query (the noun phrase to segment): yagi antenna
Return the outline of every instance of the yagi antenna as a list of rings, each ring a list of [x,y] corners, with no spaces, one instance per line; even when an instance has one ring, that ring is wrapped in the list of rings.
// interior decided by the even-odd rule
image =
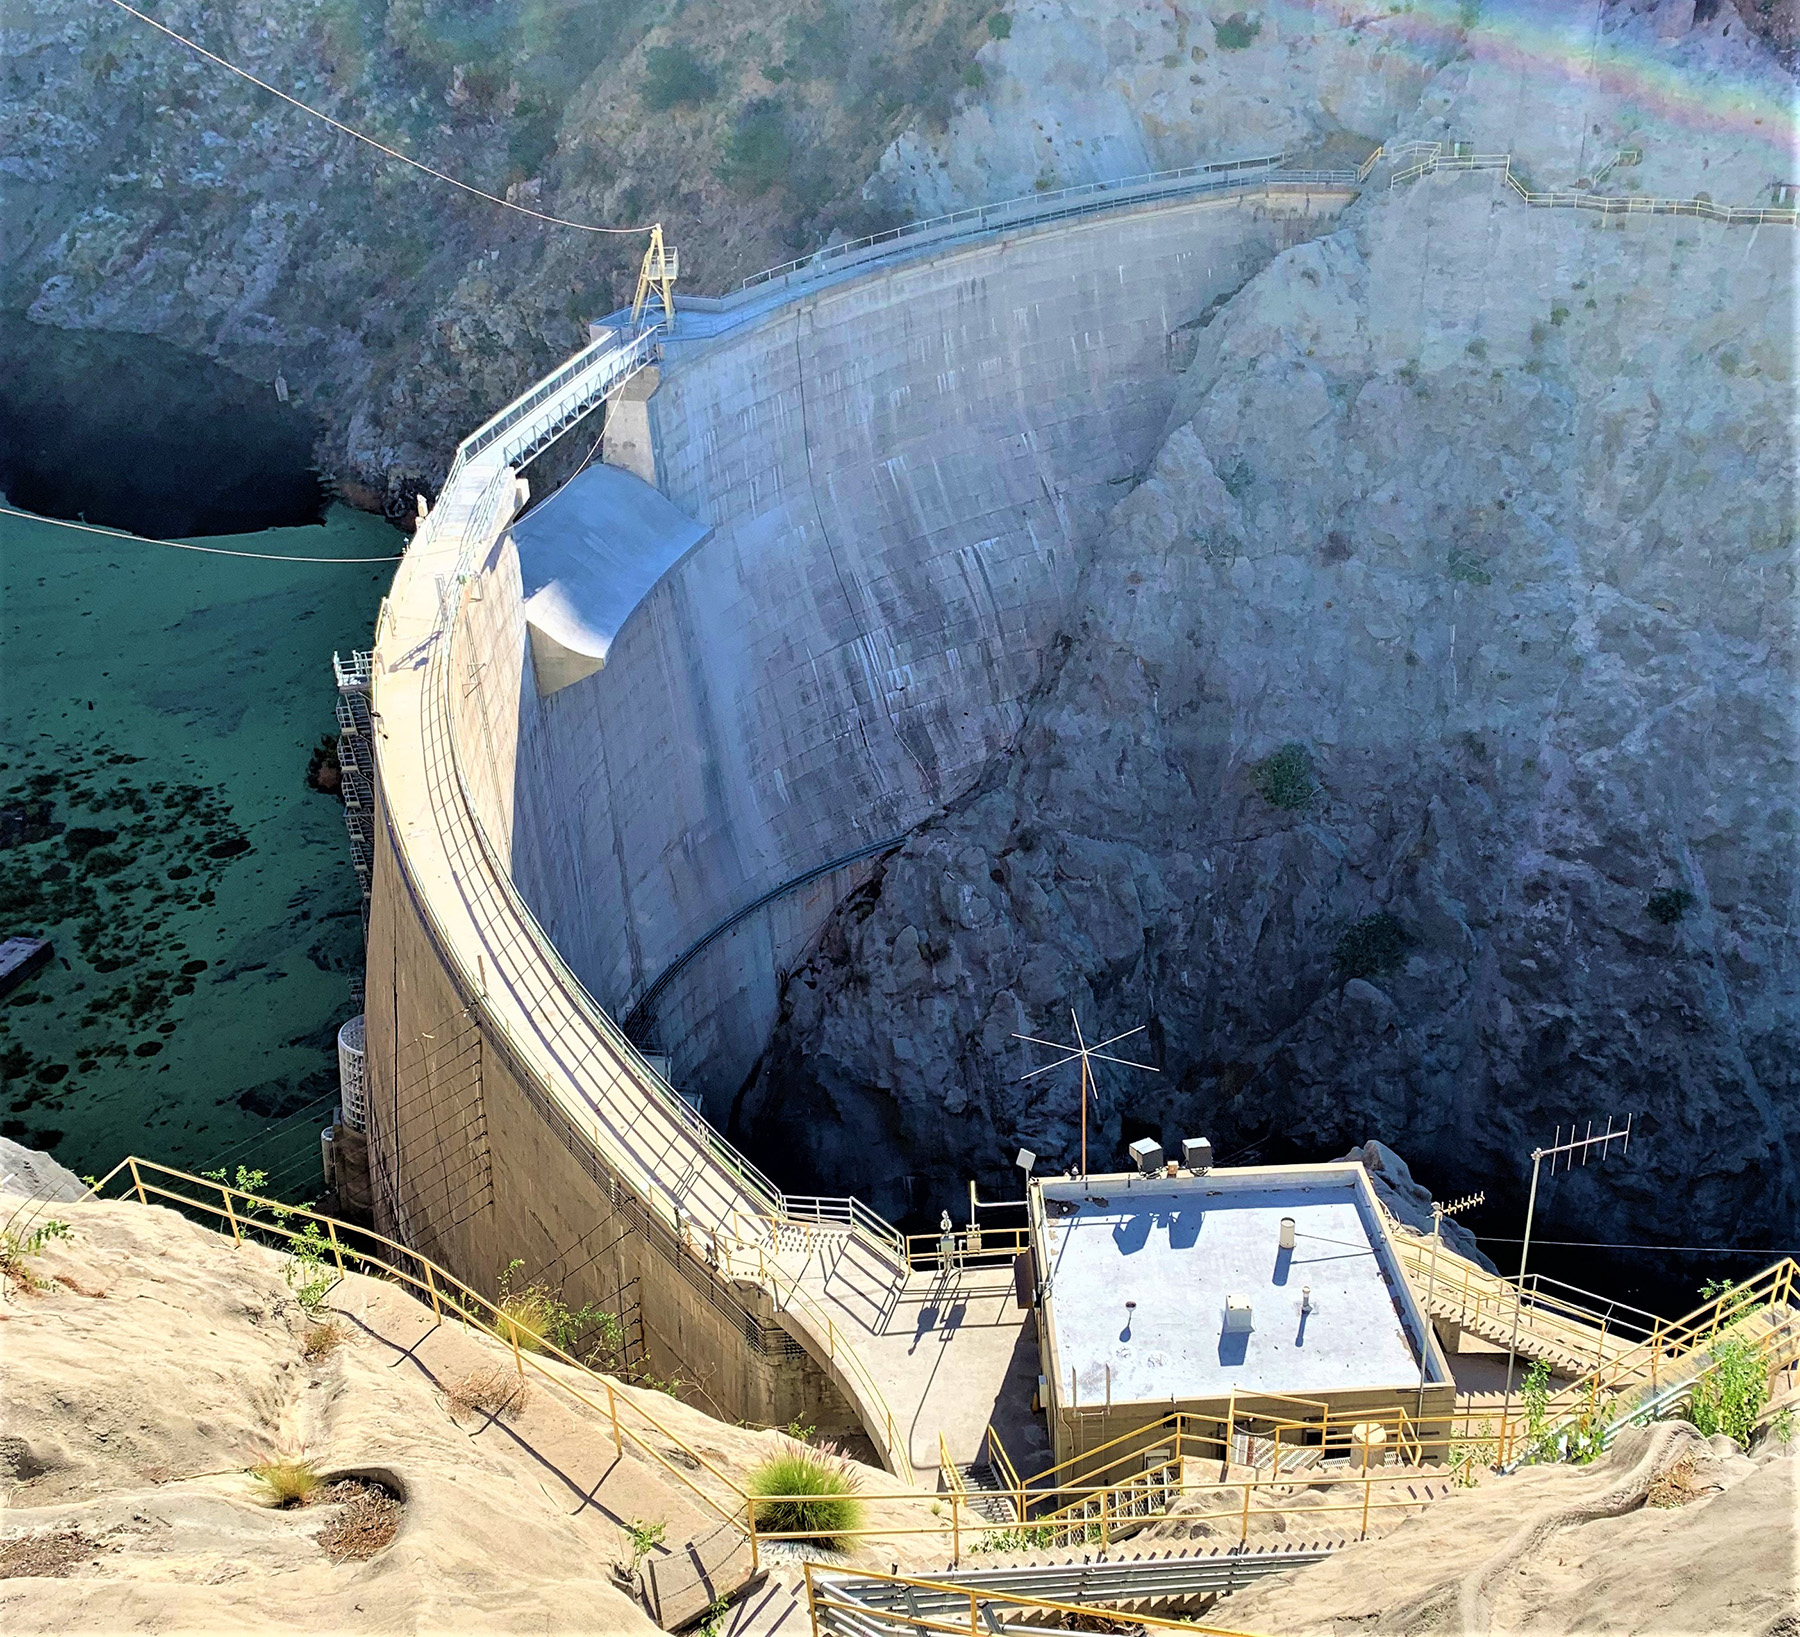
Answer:
[[[1149,1072],[1160,1072],[1155,1066],[1107,1054],[1105,1048],[1146,1030],[1145,1024],[1093,1044],[1087,1042],[1073,1008],[1070,1015],[1076,1039],[1072,1045],[1016,1033],[1013,1037],[1030,1043],[1042,1045],[1064,1054],[1055,1061],[1035,1069],[1020,1077],[1020,1083],[1064,1067],[1073,1062],[1080,1062],[1081,1114],[1081,1176],[1084,1182],[1088,1174],[1087,1149],[1087,1107],[1092,1061],[1104,1061]]]

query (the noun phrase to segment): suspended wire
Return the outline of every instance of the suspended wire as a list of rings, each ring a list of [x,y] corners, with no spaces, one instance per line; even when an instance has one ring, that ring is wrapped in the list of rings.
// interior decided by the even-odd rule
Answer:
[[[1722,1246],[1672,1245],[1577,1241],[1553,1241],[1534,1238],[1531,1242],[1533,1246],[1568,1248],[1596,1248],[1677,1253],[1695,1253],[1781,1256],[1793,1254],[1792,1250],[1765,1249]],[[1483,1234],[1474,1236],[1482,1243],[1519,1244],[1524,1242],[1520,1237],[1497,1236]]]
[[[140,544],[148,544],[197,553],[252,560],[296,563],[331,564],[382,563],[400,561],[404,555],[324,557],[252,552],[158,539],[73,521],[40,516],[8,507],[0,507],[0,516],[12,516],[29,522],[46,524]]]
[[[483,200],[547,224],[593,233],[630,236],[650,231],[651,224],[631,227],[609,227],[574,221],[521,206],[432,167],[397,150],[294,97],[210,51],[123,0],[110,0],[111,4],[206,59],[341,132],[402,163]]]
[[[305,1104],[292,1115],[273,1125],[261,1129],[214,1157],[213,1166],[219,1168],[250,1150],[268,1142],[286,1130],[304,1121],[309,1122],[315,1118],[318,1110],[326,1104],[340,1098],[341,1088],[334,1088]]]

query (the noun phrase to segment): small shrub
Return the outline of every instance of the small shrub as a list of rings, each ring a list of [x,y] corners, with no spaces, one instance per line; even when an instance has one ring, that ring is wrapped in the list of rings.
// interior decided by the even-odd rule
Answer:
[[[718,178],[740,195],[754,197],[766,191],[785,177],[792,159],[792,143],[779,100],[758,98],[743,105],[722,142]]]
[[[1356,920],[1338,939],[1333,952],[1333,966],[1345,978],[1367,978],[1381,974],[1397,966],[1410,942],[1405,930],[1395,918],[1384,911]]]
[[[1318,790],[1314,775],[1314,761],[1306,747],[1295,741],[1282,746],[1267,758],[1254,766],[1253,777],[1257,791],[1271,806],[1286,810],[1301,810],[1311,803]]]
[[[642,94],[645,105],[653,111],[664,111],[680,106],[696,106],[710,101],[718,92],[717,78],[687,45],[676,45],[651,48],[645,54],[646,76]]]
[[[844,1550],[852,1543],[848,1537],[860,1526],[865,1512],[854,1478],[844,1467],[810,1454],[783,1454],[770,1459],[751,1473],[746,1486],[754,1501],[757,1530],[786,1536],[830,1550]]]
[[[667,1527],[666,1522],[634,1519],[624,1527],[630,1554],[630,1567],[634,1574],[654,1548],[662,1543],[666,1535]]]
[[[1260,20],[1249,19],[1242,11],[1233,14],[1222,22],[1214,22],[1216,44],[1222,50],[1246,50],[1259,35],[1262,27]]]
[[[1476,1469],[1480,1466],[1492,1466],[1498,1457],[1498,1442],[1492,1437],[1492,1423],[1483,1420],[1470,1441],[1452,1443],[1449,1456],[1457,1487],[1477,1487],[1480,1481]]]
[[[236,1168],[235,1179],[229,1178],[223,1168],[200,1173],[204,1178],[234,1187],[241,1193],[259,1194],[266,1187],[268,1179],[267,1172],[260,1169],[253,1169],[240,1165]]]
[[[993,12],[987,17],[986,24],[990,39],[1003,40],[1009,38],[1012,30],[1012,22],[1010,16],[1003,12]]]
[[[454,1416],[481,1413],[492,1416],[515,1415],[523,1409],[528,1397],[527,1384],[522,1376],[509,1368],[495,1366],[470,1371],[458,1381],[445,1389],[446,1404]]]
[[[48,1288],[29,1267],[29,1260],[39,1254],[47,1243],[67,1237],[73,1232],[68,1223],[56,1220],[49,1220],[28,1231],[7,1228],[0,1236],[0,1275],[7,1285],[30,1291]]]
[[[1051,1525],[1021,1525],[989,1531],[974,1543],[971,1550],[975,1552],[1004,1552],[1044,1548],[1055,1544],[1056,1527]]]
[[[846,10],[836,5],[827,5],[815,18],[791,17],[784,29],[788,73],[795,79],[837,78],[848,68],[851,52],[850,19]]]
[[[1651,893],[1646,904],[1646,910],[1652,920],[1661,925],[1668,926],[1679,922],[1694,902],[1693,895],[1683,888],[1667,888]]]
[[[1792,1444],[1794,1437],[1795,1421],[1793,1407],[1785,1407],[1771,1419],[1771,1433],[1774,1439],[1785,1448]]]
[[[1530,1367],[1521,1385],[1521,1396],[1526,1426],[1522,1458],[1527,1461],[1544,1459],[1548,1452],[1548,1406],[1550,1395],[1550,1370],[1547,1361],[1537,1360]]]
[[[499,1281],[499,1295],[495,1305],[501,1315],[497,1327],[502,1339],[526,1352],[542,1352],[548,1339],[556,1305],[555,1299],[546,1286],[536,1281],[516,1291],[512,1288],[513,1277],[524,1264],[521,1259],[514,1259],[503,1272]]]
[[[324,1234],[317,1223],[308,1221],[296,1239],[290,1241],[290,1258],[284,1269],[284,1279],[302,1310],[309,1315],[316,1313],[336,1281],[336,1274],[325,1266],[325,1260],[329,1247]]]
[[[617,1316],[593,1303],[571,1310],[548,1285],[536,1280],[516,1290],[513,1282],[524,1262],[516,1258],[501,1272],[496,1306],[501,1316],[496,1326],[502,1339],[528,1352],[542,1352],[547,1344],[596,1369],[616,1370],[623,1361],[624,1343],[623,1325]]]
[[[964,86],[972,90],[981,90],[985,85],[985,74],[980,64],[972,61],[964,70],[962,76],[962,82]]]
[[[1723,1432],[1747,1447],[1768,1396],[1768,1360],[1741,1336],[1724,1336],[1714,1343],[1709,1352],[1711,1367],[1693,1383],[1688,1419],[1704,1437]]]
[[[250,1469],[253,1476],[265,1486],[277,1507],[285,1509],[304,1504],[320,1487],[321,1479],[309,1462],[298,1460],[264,1463]]]
[[[348,1338],[344,1328],[335,1321],[324,1321],[310,1325],[302,1341],[301,1348],[303,1357],[309,1361],[315,1362],[327,1356]]]

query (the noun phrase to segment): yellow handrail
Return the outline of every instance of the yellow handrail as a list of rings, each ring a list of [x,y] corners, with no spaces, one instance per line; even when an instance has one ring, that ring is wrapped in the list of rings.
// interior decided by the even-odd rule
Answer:
[[[1533,189],[1516,173],[1510,153],[1468,154],[1444,153],[1442,143],[1410,143],[1409,148],[1422,156],[1390,175],[1389,190],[1437,171],[1462,172],[1501,170],[1506,183],[1520,199],[1532,207],[1586,209],[1609,215],[1639,214],[1689,216],[1736,225],[1770,224],[1800,226],[1800,207],[1717,205],[1709,199],[1604,195],[1581,189],[1543,191]],[[1628,153],[1641,157],[1637,150],[1620,150],[1616,164]]]
[[[447,1303],[456,1318],[509,1348],[521,1376],[526,1366],[611,1423],[616,1446],[627,1438],[726,1522],[738,1524],[736,1516],[636,1432],[620,1423],[618,1399],[611,1381],[495,1305],[429,1259],[374,1230],[346,1224],[305,1207],[290,1205],[131,1155],[89,1188],[95,1199],[124,1170],[140,1204],[148,1205],[152,1196],[226,1219],[240,1245],[247,1230],[274,1235],[296,1243],[306,1236],[286,1225],[291,1217],[324,1226],[340,1266],[345,1251],[336,1234],[339,1228],[385,1247],[425,1270],[423,1278],[380,1256],[351,1248],[350,1261],[375,1267],[390,1278],[424,1292],[440,1318]],[[626,1406],[714,1478],[740,1503],[744,1492],[699,1452],[640,1405],[628,1400]],[[605,1409],[539,1362],[539,1351],[596,1382],[606,1395]],[[221,1205],[145,1181],[145,1171],[221,1195]],[[540,1346],[535,1350],[519,1348],[518,1335],[530,1335]],[[253,1209],[242,1217],[231,1208],[234,1200]],[[255,1211],[273,1212],[273,1220],[256,1219]]]

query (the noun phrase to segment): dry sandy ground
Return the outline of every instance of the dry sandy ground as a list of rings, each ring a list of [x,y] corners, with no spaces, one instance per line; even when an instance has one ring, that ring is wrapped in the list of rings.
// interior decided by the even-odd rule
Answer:
[[[472,1372],[510,1363],[508,1351],[433,1314],[387,1283],[351,1275],[326,1302],[346,1339],[315,1362],[301,1350],[309,1326],[283,1276],[286,1257],[197,1227],[170,1211],[113,1202],[53,1207],[75,1230],[30,1261],[44,1289],[11,1291],[0,1305],[0,1565],[0,1629],[12,1637],[55,1632],[425,1632],[652,1632],[637,1603],[609,1581],[629,1520],[664,1522],[669,1549],[718,1525],[702,1500],[629,1442],[618,1456],[607,1424],[540,1382],[513,1414],[451,1413],[444,1391]],[[374,1474],[405,1496],[403,1522],[392,1544],[366,1562],[333,1563],[317,1540],[332,1508],[275,1509],[246,1469],[261,1461],[304,1457],[323,1474]],[[621,1401],[652,1414],[734,1482],[784,1439],[722,1424],[665,1396],[620,1385]],[[626,1415],[669,1459],[692,1472],[693,1460],[634,1413]],[[898,1488],[884,1473],[861,1472],[869,1490]],[[884,1568],[906,1552],[872,1542]],[[0,1196],[0,1222],[18,1203]]]
[[[1347,1548],[1331,1560],[1234,1596],[1212,1616],[1232,1628],[1291,1637],[1343,1637],[1347,1634],[1540,1634],[1544,1637],[1691,1637],[1800,1637],[1800,1576],[1796,1548],[1796,1455],[1767,1442],[1748,1457],[1726,1438],[1707,1443],[1682,1422],[1623,1434],[1610,1457],[1589,1467],[1541,1466],[1450,1494],[1379,1540]]]

